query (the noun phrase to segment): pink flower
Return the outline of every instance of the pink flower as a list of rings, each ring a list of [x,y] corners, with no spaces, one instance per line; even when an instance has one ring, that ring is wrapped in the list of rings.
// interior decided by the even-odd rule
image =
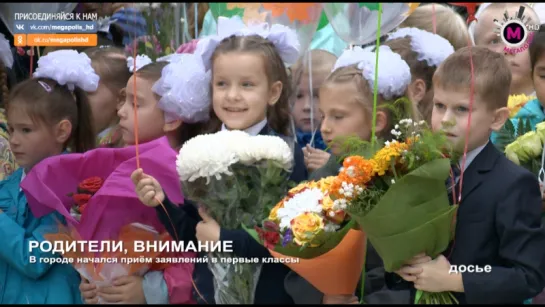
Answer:
[[[178,48],[176,51],[176,53],[188,53],[192,54],[195,50],[197,46],[198,40],[199,39],[195,39],[193,40],[178,47]]]

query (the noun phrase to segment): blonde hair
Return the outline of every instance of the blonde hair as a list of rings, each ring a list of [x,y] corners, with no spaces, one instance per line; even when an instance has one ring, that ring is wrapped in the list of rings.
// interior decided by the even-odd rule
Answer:
[[[357,65],[350,65],[352,66],[341,67],[332,72],[324,82],[321,88],[333,86],[336,84],[343,84],[352,83],[355,87],[358,93],[358,96],[354,98],[365,107],[365,115],[367,120],[371,121],[373,109],[372,100],[373,94],[373,90],[369,85],[368,81],[363,78],[362,70],[357,68]],[[393,121],[393,110],[404,118],[409,118],[416,119],[414,113],[415,108],[404,104],[395,105],[391,105],[391,107],[386,107],[387,104],[394,102],[404,96],[394,97],[390,100],[386,100],[379,93],[377,104],[377,111],[379,110],[385,113],[387,117],[387,127],[383,130],[379,132],[377,130],[377,136],[388,139],[392,138],[391,131],[395,124]]]
[[[319,71],[324,71],[330,72],[333,68],[338,57],[327,51],[318,49],[310,50],[312,73]],[[294,90],[292,94],[298,94],[295,90],[300,85],[301,79],[303,75],[309,75],[308,54],[307,56],[301,57],[293,66],[288,69],[288,76],[292,83],[292,87]]]
[[[448,40],[456,50],[467,46],[470,38],[466,23],[462,17],[455,11],[451,7],[435,3],[431,3],[418,7],[398,28],[411,27],[418,28],[429,32],[434,33],[432,15],[433,17],[433,6],[435,6],[436,30],[436,34]]]
[[[433,85],[441,88],[454,90],[469,89],[471,84],[471,72],[470,57],[472,58],[475,82],[474,85],[476,95],[485,103],[488,109],[496,109],[508,106],[507,105],[510,90],[511,78],[511,71],[505,57],[501,54],[490,50],[484,47],[474,46],[476,47],[465,47],[457,51],[440,64],[433,78]]]

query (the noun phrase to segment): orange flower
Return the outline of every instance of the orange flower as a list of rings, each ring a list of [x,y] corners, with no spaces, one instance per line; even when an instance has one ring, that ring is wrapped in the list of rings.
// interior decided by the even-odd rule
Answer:
[[[280,17],[284,14],[289,18],[290,22],[298,21],[301,23],[306,24],[318,18],[321,11],[319,4],[315,3],[263,3],[262,5],[264,9],[270,11],[273,18]]]
[[[359,156],[350,156],[343,161],[343,169],[340,173],[338,177],[340,177],[342,181],[356,185],[362,186],[366,184],[371,180],[374,175],[374,166],[373,161],[367,160],[363,157]]]

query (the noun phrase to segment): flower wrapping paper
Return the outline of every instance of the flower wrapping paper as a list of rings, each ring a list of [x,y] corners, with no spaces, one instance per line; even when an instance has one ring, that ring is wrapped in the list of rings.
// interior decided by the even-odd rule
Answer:
[[[35,166],[26,176],[21,185],[33,214],[38,218],[54,211],[58,212],[65,217],[68,223],[75,226],[82,239],[87,240],[107,240],[116,239],[122,227],[131,223],[139,223],[151,226],[161,233],[165,229],[158,219],[155,209],[144,206],[138,199],[130,175],[136,168],[136,152],[134,146],[122,148],[98,148],[82,154],[66,154],[47,158]],[[183,203],[183,197],[175,166],[176,153],[169,145],[167,139],[165,137],[139,145],[140,161],[141,167],[150,175],[156,178],[161,184],[165,192],[174,203]],[[93,176],[104,178],[104,185],[90,200],[87,207],[85,216],[78,222],[71,216],[70,211],[73,201],[69,194],[75,191],[80,181]]]

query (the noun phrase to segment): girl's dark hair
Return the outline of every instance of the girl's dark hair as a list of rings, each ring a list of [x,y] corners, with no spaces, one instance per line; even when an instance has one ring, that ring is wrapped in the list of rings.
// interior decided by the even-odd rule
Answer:
[[[70,91],[67,87],[59,85],[56,81],[46,78],[33,78],[22,82],[14,87],[10,94],[8,108],[18,107],[22,107],[34,121],[53,125],[65,119],[69,120],[72,125],[71,135],[65,146],[75,152],[81,153],[94,148],[96,143],[92,121],[91,110],[86,94],[82,89],[75,87],[74,91]]]
[[[532,74],[533,72],[536,64],[538,60],[545,50],[545,24],[540,25],[540,31],[534,33],[533,39],[530,45],[529,50],[531,65]]]
[[[211,61],[214,62],[218,55],[233,52],[254,52],[262,55],[269,84],[279,81],[283,83],[282,91],[278,101],[273,106],[269,106],[267,112],[268,123],[275,132],[286,135],[291,135],[289,127],[290,123],[290,114],[289,101],[292,90],[292,85],[291,80],[288,76],[287,70],[273,43],[268,40],[256,35],[251,36],[232,36],[225,39],[220,43],[213,53]],[[211,110],[209,128],[209,132],[215,132],[219,130],[221,126],[221,122],[216,115],[212,107]]]
[[[401,38],[394,39],[384,42],[382,45],[388,46],[394,52],[400,55],[403,60],[407,63],[414,81],[416,78],[421,79],[425,82],[426,88],[426,94],[421,102],[417,104],[417,108],[421,116],[429,123],[431,122],[431,116],[433,108],[432,95],[433,86],[432,79],[437,67],[431,66],[424,60],[419,60],[416,52],[412,50],[411,41],[411,37],[403,37]]]
[[[107,46],[109,47],[95,47],[84,50],[84,53],[88,55],[91,60],[91,64],[96,73],[100,76],[100,79],[104,85],[108,87],[116,96],[120,91],[122,89],[126,87],[128,81],[132,75],[127,66],[127,58],[122,48],[113,47]]]
[[[161,77],[161,74],[164,67],[170,63],[166,62],[162,61],[163,62],[154,62],[146,65],[139,69],[136,73],[138,76],[147,80],[154,82],[158,81]]]
[[[184,122],[179,130],[179,136],[180,146],[184,144],[189,140],[205,132],[208,123],[207,122],[197,123],[186,123]]]

